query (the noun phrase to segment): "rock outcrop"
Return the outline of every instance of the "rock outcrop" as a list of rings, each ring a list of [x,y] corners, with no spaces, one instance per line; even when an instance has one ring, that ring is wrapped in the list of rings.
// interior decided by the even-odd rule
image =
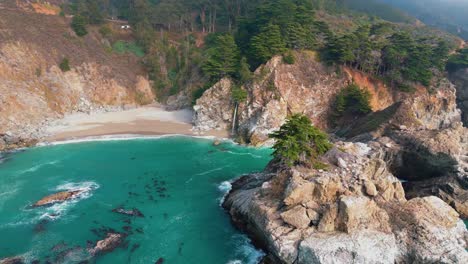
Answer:
[[[234,130],[240,139],[254,145],[269,144],[268,134],[278,129],[285,121],[287,116],[292,113],[303,113],[310,117],[315,125],[327,129],[335,94],[347,84],[353,81],[372,94],[371,106],[374,112],[349,124],[332,131],[339,137],[353,142],[386,141],[381,156],[395,176],[408,181],[404,186],[407,190],[406,195],[410,198],[434,195],[444,200],[454,208],[464,217],[468,217],[468,130],[461,125],[461,112],[457,107],[460,103],[460,91],[464,92],[463,84],[458,83],[454,84],[442,76],[437,77],[429,88],[414,84],[415,91],[411,93],[399,92],[364,74],[348,68],[342,68],[342,74],[338,74],[316,61],[313,54],[306,52],[295,53],[297,59],[294,65],[285,64],[280,57],[275,57],[256,71],[252,82],[244,86],[249,95],[245,103],[240,104]],[[195,109],[195,127],[200,130],[215,129],[232,129],[234,110],[234,106],[230,95],[233,84],[229,79],[223,79],[207,91],[197,102]],[[365,186],[367,195],[376,196],[375,186],[368,182]],[[345,169],[347,164],[338,159],[339,166]]]
[[[69,191],[64,191],[49,195],[41,199],[32,205],[34,206],[32,207],[48,206],[56,203],[60,203],[64,202],[68,200],[74,199],[80,195],[81,194],[85,192],[84,190],[71,190]]]
[[[464,124],[464,125],[468,127],[468,68],[465,68],[449,74],[450,78],[450,79],[455,85],[457,89],[457,100],[458,106],[462,112],[462,120]]]
[[[399,150],[389,150],[389,160],[392,164],[391,169],[398,177],[407,181],[404,185],[408,198],[433,195],[439,197],[456,209],[459,214],[464,218],[468,218],[468,128],[463,127],[458,123],[449,128],[437,130],[401,131],[394,132],[390,135],[394,140],[394,146]]]
[[[418,129],[437,129],[449,127],[454,123],[460,121],[460,112],[457,108],[455,87],[446,79],[441,78],[433,87],[426,88],[415,84],[415,93],[405,93],[386,86],[382,81],[370,77],[356,70],[344,67],[340,69],[325,66],[317,60],[313,52],[296,52],[296,61],[293,65],[285,64],[280,56],[275,57],[255,71],[253,81],[243,87],[248,93],[247,100],[239,105],[234,130],[240,138],[253,145],[260,145],[268,143],[268,134],[277,129],[284,123],[288,115],[298,113],[307,115],[312,121],[314,125],[324,129],[330,129],[330,119],[336,94],[348,84],[354,82],[371,94],[370,106],[375,113],[360,124],[344,129],[347,137],[359,135],[376,130],[383,132],[380,125],[387,124]],[[234,112],[234,104],[231,98],[231,91],[233,84],[229,79],[223,79],[207,90],[194,107],[195,111],[194,124],[196,129],[200,130],[219,129],[232,129]]]
[[[466,263],[468,259],[467,244],[468,232],[458,213],[442,200],[433,196],[407,200],[401,182],[390,172],[388,164],[382,159],[387,147],[385,142],[373,141],[366,144],[360,143],[339,142],[322,158],[329,166],[325,171],[302,167],[285,168],[271,163],[264,173],[245,176],[233,183],[233,188],[225,200],[224,205],[230,213],[235,223],[250,234],[258,244],[263,246],[269,253],[273,254],[278,263],[453,263]]]
[[[106,50],[105,39],[94,29],[90,28],[88,35],[83,38],[76,37],[69,26],[70,19],[58,16],[30,13],[13,8],[0,9],[0,88],[0,151],[7,149],[30,145],[43,135],[42,128],[52,120],[72,112],[91,112],[109,106],[117,108],[129,105],[140,105],[154,101],[154,94],[145,73],[135,56],[110,54]],[[65,57],[69,59],[71,70],[64,72],[58,66]]]
[[[327,116],[335,94],[351,79],[344,74],[339,75],[334,70],[323,65],[315,60],[315,54],[311,52],[296,53],[296,63],[292,65],[284,63],[281,56],[274,57],[265,65],[256,70],[252,82],[244,87],[248,93],[247,101],[240,104],[235,125],[237,134],[253,145],[262,145],[268,140],[268,134],[282,125],[289,114],[294,113],[303,113],[309,116],[316,125],[323,128],[327,126]],[[194,123],[196,129],[202,130],[231,128],[233,123],[234,105],[231,99],[231,92],[232,82],[224,78],[203,94],[194,108],[196,113]]]
[[[106,237],[102,240],[97,241],[96,245],[92,248],[88,250],[88,251],[92,257],[93,256],[113,251],[115,249],[120,246],[123,242],[125,238],[126,237],[122,234],[118,233],[108,233]]]
[[[223,78],[211,88],[205,92],[201,98],[197,100],[197,103],[194,107],[194,119],[193,121],[195,129],[200,131],[215,130],[226,130],[232,122],[233,114],[233,110],[231,100],[231,92],[232,82],[227,78]]]

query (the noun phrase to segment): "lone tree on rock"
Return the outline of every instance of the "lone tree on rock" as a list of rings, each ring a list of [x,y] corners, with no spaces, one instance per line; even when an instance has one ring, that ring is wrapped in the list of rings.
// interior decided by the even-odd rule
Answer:
[[[270,134],[270,138],[277,140],[273,147],[274,151],[273,155],[277,158],[280,159],[290,166],[302,163],[308,165],[318,163],[317,159],[328,151],[332,146],[328,139],[328,136],[321,130],[313,126],[309,118],[304,115],[296,114],[287,119],[285,124],[281,126],[279,130]]]

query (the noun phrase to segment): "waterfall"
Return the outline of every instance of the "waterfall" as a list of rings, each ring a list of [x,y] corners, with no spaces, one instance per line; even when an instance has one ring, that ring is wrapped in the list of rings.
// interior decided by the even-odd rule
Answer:
[[[232,128],[231,134],[234,135],[235,130],[235,126],[237,114],[238,107],[238,103],[235,104],[235,109],[233,117]]]

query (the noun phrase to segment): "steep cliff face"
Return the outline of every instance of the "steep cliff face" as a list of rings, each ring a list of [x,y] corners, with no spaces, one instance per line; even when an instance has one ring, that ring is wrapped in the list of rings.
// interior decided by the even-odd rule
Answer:
[[[237,134],[252,144],[263,144],[268,141],[267,135],[281,126],[290,113],[304,113],[319,127],[327,129],[334,98],[339,90],[353,81],[372,94],[371,107],[374,112],[334,132],[340,137],[351,142],[337,142],[337,147],[325,155],[324,162],[332,165],[327,171],[301,167],[281,168],[272,164],[265,172],[244,177],[235,182],[225,204],[235,222],[269,251],[279,263],[346,263],[350,260],[359,263],[425,263],[429,262],[462,263],[468,261],[468,255],[465,250],[468,232],[459,217],[468,218],[468,129],[461,125],[461,112],[457,107],[457,95],[459,100],[459,86],[455,86],[447,79],[441,78],[428,88],[416,85],[413,93],[399,92],[386,86],[380,81],[349,68],[343,68],[339,73],[322,65],[309,53],[297,53],[295,65],[284,64],[279,56],[274,58],[255,72],[254,80],[243,88],[248,92],[248,99],[239,106],[235,128]],[[234,105],[231,99],[232,81],[224,79],[208,90],[196,103],[195,127],[201,130],[212,128],[232,129]],[[399,179],[406,180],[403,185]]]
[[[468,262],[468,254],[465,249],[467,244],[468,232],[457,212],[440,199],[432,196],[407,200],[401,183],[388,169],[388,165],[384,160],[390,144],[385,139],[366,143],[357,143],[337,142],[336,147],[327,153],[323,160],[331,166],[325,170],[318,170],[302,167],[282,168],[273,163],[264,173],[245,176],[233,184],[233,189],[226,199],[224,204],[237,224],[249,233],[272,254],[277,263],[464,263]]]
[[[465,126],[468,127],[468,68],[464,68],[466,69],[461,69],[455,72],[450,74],[450,80],[455,84],[457,92],[457,101],[459,109],[462,111],[462,120]]]
[[[329,129],[330,114],[333,109],[333,103],[338,92],[353,81],[372,95],[370,103],[372,109],[377,114],[369,116],[368,120],[361,120],[362,124],[353,123],[347,128],[343,128],[340,134],[350,138],[367,132],[383,132],[385,128],[404,126],[415,129],[439,129],[449,127],[453,124],[460,121],[460,112],[457,108],[456,99],[456,90],[453,84],[443,78],[428,89],[424,87],[416,85],[414,93],[406,93],[388,87],[381,81],[350,68],[337,69],[325,66],[317,61],[313,53],[305,52],[295,53],[296,61],[292,66],[283,62],[281,56],[275,57],[255,72],[254,79],[251,83],[244,86],[248,93],[247,101],[239,106],[235,128],[237,135],[254,145],[259,145],[268,142],[268,134],[277,129],[285,122],[287,116],[294,113],[301,113],[310,117],[314,124],[323,129]],[[196,113],[194,121],[196,128],[200,130],[231,128],[233,123],[234,107],[230,93],[233,83],[224,79],[208,90],[197,102],[195,109]]]
[[[77,111],[89,111],[104,106],[118,106],[146,104],[153,101],[154,97],[150,84],[136,58],[130,55],[116,55],[105,51],[106,41],[94,29],[90,29],[90,34],[83,38],[76,37],[70,28],[68,19],[57,16],[30,13],[26,13],[19,9],[0,9],[0,135],[4,135],[3,140],[0,144],[0,149],[6,145],[15,146],[14,142],[21,142],[21,138],[34,138],[40,135],[40,129],[45,122],[52,118],[60,117],[66,113]],[[63,72],[58,66],[64,58],[68,58],[71,67],[71,71]]]
[[[295,55],[296,61],[292,66],[283,62],[281,56],[274,57],[265,65],[256,70],[252,82],[243,87],[248,91],[248,99],[239,106],[235,129],[239,135],[252,144],[257,145],[265,143],[268,139],[268,134],[282,125],[289,114],[294,113],[303,113],[310,117],[314,124],[322,128],[328,127],[327,118],[334,96],[350,79],[345,74],[337,74],[333,68],[325,67],[315,59],[315,54],[310,52],[302,52]],[[206,92],[197,102],[195,109],[196,113],[194,122],[198,130],[205,130],[215,128],[223,129],[232,126],[232,122],[234,107],[230,94],[232,83],[228,80],[223,80]],[[213,120],[208,125],[201,121],[206,119]],[[209,109],[216,109],[221,109],[216,112]],[[223,113],[222,117],[219,112]]]

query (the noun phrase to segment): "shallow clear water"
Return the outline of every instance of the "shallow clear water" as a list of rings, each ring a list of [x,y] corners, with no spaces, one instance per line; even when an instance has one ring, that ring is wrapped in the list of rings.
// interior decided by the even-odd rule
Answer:
[[[230,185],[225,182],[245,173],[262,170],[270,159],[271,150],[240,147],[226,142],[214,147],[211,140],[185,137],[120,141],[92,142],[41,147],[31,149],[11,155],[0,166],[0,257],[23,255],[29,262],[37,259],[61,263],[76,263],[90,258],[85,248],[104,237],[109,230],[128,234],[126,245],[94,260],[98,263],[153,263],[163,257],[165,263],[175,264],[180,263],[255,263],[261,254],[248,243],[248,239],[233,228],[227,214],[220,206],[220,200]],[[88,191],[77,199],[49,207],[31,208],[33,203],[45,196],[63,190],[77,189],[84,188]],[[111,211],[120,205],[125,209],[138,208],[145,217],[133,217],[119,214]]]

